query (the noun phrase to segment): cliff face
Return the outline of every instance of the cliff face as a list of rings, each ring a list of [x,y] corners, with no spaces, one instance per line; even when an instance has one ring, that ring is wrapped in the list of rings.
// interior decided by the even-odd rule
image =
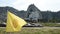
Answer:
[[[33,4],[32,4],[28,7],[27,12],[27,18],[29,18],[33,20],[35,20],[42,19],[42,15],[40,10]]]

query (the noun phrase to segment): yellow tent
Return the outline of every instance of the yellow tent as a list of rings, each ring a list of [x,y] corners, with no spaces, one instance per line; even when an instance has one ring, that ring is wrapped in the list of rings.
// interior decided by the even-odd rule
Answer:
[[[18,17],[18,16],[15,15],[10,12],[8,12],[7,17],[7,23],[6,28],[6,32],[15,32],[20,31],[23,25],[27,24],[23,19]]]

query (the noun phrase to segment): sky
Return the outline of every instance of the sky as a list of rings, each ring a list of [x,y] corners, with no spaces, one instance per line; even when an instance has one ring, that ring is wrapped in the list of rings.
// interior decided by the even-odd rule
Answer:
[[[0,0],[0,7],[2,7],[9,6],[19,10],[27,10],[27,9],[30,4],[34,4],[37,8],[43,11],[48,11],[46,10],[54,11],[55,12],[60,10],[60,0]]]

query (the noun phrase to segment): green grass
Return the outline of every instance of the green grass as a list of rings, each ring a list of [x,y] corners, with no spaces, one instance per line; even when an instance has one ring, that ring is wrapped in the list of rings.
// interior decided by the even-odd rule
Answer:
[[[57,27],[60,27],[60,24],[54,23],[39,23],[43,25],[43,26],[47,26],[50,27],[48,26],[55,27],[53,26]]]
[[[26,27],[28,28],[21,28],[23,29],[19,32],[17,32],[7,33],[5,30],[5,28],[0,28],[0,34],[60,34],[60,26],[59,28],[55,27],[45,27],[37,28],[31,27],[33,28]]]

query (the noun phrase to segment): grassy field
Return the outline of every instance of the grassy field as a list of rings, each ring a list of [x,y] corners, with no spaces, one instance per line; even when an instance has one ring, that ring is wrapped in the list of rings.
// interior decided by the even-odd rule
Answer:
[[[43,26],[54,27],[60,27],[60,24],[56,23],[39,23],[42,24]]]
[[[15,32],[9,33],[5,32],[5,28],[0,27],[0,34],[60,34],[60,27],[31,27],[33,28],[27,27],[28,28],[25,27],[24,26],[20,32]]]

